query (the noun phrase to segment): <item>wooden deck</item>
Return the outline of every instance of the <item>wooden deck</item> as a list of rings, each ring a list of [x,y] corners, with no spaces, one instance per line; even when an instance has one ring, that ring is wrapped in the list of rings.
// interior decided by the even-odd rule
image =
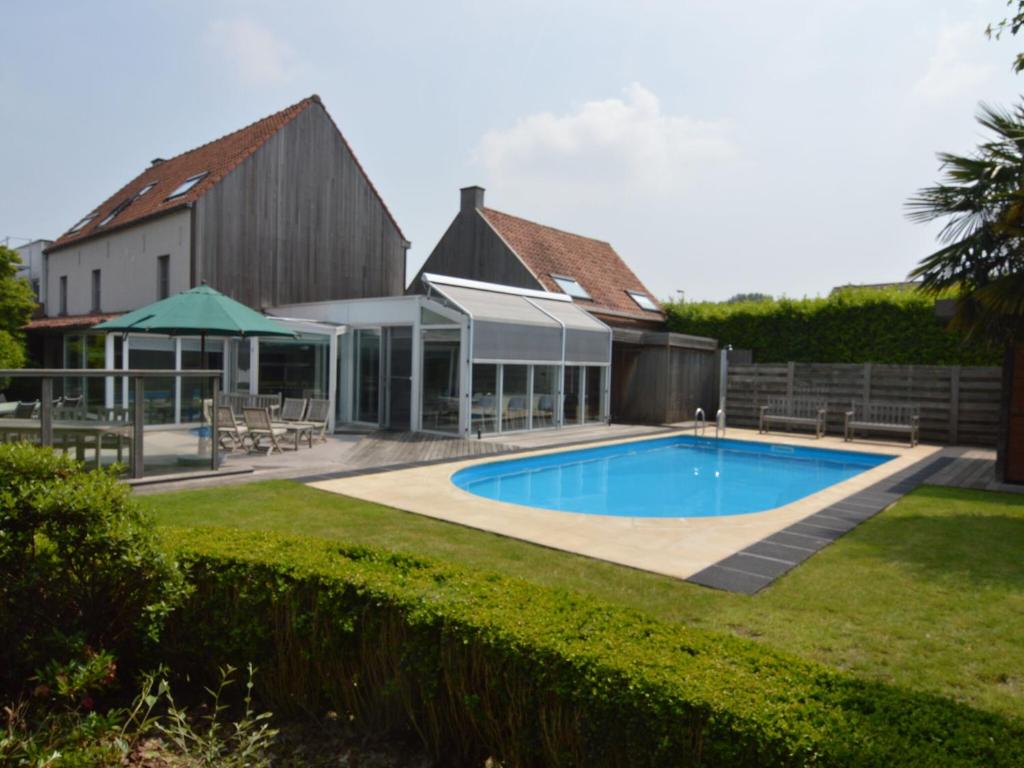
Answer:
[[[330,435],[325,443],[269,455],[235,452],[225,455],[223,467],[243,474],[217,475],[149,485],[134,489],[139,494],[236,484],[271,479],[294,479],[305,481],[372,472],[408,468],[414,466],[552,447],[578,445],[613,439],[660,433],[665,428],[627,425],[596,425],[529,433],[519,433],[475,439],[424,433],[373,431]]]
[[[445,461],[509,452],[515,448],[496,442],[443,436],[425,433],[391,432],[380,431],[371,433],[362,438],[346,462],[350,469],[356,470]]]
[[[941,486],[1013,493],[1024,493],[1024,486],[999,482],[995,478],[995,450],[953,447],[944,450],[941,455],[953,458],[953,462],[928,479],[928,484]]]

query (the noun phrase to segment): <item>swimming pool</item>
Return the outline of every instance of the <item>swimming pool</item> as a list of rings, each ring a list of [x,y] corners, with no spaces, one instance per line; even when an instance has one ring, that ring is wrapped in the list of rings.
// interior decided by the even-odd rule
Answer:
[[[689,518],[749,514],[785,505],[880,465],[894,456],[733,440],[676,436],[475,465],[453,474],[452,481],[462,489],[493,500],[566,512],[633,517]]]

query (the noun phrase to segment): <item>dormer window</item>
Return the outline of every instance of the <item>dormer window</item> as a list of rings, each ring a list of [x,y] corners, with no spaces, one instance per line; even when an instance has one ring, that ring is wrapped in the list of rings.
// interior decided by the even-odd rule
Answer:
[[[143,196],[150,191],[156,186],[156,182],[151,182],[144,186],[135,196],[136,199]]]
[[[633,300],[641,309],[649,311],[659,312],[660,310],[659,306],[646,294],[641,292],[630,290],[626,291]]]
[[[576,279],[570,276],[551,274],[552,278],[565,295],[566,294],[573,298],[591,300],[591,296]]]
[[[172,192],[165,200],[170,200],[181,196],[187,193],[203,179],[209,172],[203,172],[190,177],[183,182],[176,188]]]

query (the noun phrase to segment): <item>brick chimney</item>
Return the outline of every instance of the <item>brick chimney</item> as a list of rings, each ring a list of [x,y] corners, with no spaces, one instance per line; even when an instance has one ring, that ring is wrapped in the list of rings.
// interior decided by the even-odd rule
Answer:
[[[460,189],[460,212],[471,212],[476,209],[484,208],[484,199],[485,189],[479,186],[471,186]]]

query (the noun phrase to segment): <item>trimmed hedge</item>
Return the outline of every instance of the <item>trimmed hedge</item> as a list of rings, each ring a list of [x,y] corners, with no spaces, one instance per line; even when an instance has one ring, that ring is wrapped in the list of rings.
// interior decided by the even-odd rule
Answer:
[[[946,699],[861,680],[739,638],[667,624],[586,597],[488,573],[465,570],[424,559],[310,539],[236,530],[161,529],[195,589],[187,605],[172,618],[162,653],[178,670],[207,677],[219,663],[257,663],[260,693],[275,711],[309,714],[331,709],[366,733],[414,733],[444,765],[480,765],[489,754],[509,765],[720,766],[1024,766],[1024,726]]]
[[[973,342],[965,343],[955,334],[948,331],[934,315],[934,300],[917,291],[892,289],[857,289],[838,292],[826,298],[784,299],[727,304],[706,302],[666,304],[670,331],[714,338],[723,346],[729,344],[738,349],[753,349],[755,362],[878,363],[948,365],[1001,365],[1002,357],[995,347]]]

